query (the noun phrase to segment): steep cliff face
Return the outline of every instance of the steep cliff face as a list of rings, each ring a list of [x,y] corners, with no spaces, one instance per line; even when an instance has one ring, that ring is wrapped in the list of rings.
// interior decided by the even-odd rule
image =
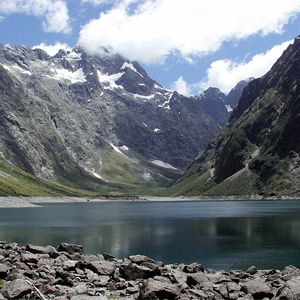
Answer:
[[[182,179],[177,183],[177,189],[184,193],[228,194],[257,193],[269,194],[300,193],[300,166],[299,162],[300,148],[300,60],[300,38],[298,37],[288,48],[265,76],[250,82],[243,91],[239,102],[233,111],[228,123],[223,129],[210,143],[206,149],[193,163],[189,168]],[[187,183],[187,188],[184,188],[184,183]],[[187,182],[192,181],[192,185]]]
[[[147,183],[160,181],[169,182],[173,180],[186,168],[197,154],[205,148],[209,141],[219,130],[218,125],[193,100],[164,89],[148,75],[137,62],[131,62],[118,55],[113,55],[104,51],[102,56],[89,56],[76,46],[70,53],[60,50],[53,58],[41,49],[33,50],[25,46],[9,47],[0,46],[0,124],[1,128],[0,149],[4,158],[18,167],[41,178],[62,180],[61,174],[86,173],[99,180],[129,184]]]

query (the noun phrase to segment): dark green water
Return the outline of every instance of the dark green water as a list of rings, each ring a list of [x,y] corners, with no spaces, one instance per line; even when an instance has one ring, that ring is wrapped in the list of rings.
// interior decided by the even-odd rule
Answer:
[[[218,201],[214,202],[139,202],[117,203],[101,203],[49,204],[36,208],[12,208],[0,209],[0,240],[18,243],[23,246],[29,243],[37,245],[51,245],[56,246],[61,242],[74,243],[83,245],[86,254],[109,253],[119,258],[124,258],[134,254],[144,254],[156,260],[160,260],[166,263],[183,263],[188,264],[194,262],[202,263],[205,268],[212,268],[218,270],[241,269],[245,270],[254,264],[257,268],[280,269],[291,264],[300,268],[300,201]]]

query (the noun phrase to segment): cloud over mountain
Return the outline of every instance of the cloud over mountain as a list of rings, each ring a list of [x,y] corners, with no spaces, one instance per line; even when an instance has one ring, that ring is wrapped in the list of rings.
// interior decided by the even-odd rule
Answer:
[[[202,56],[217,51],[225,41],[236,41],[256,34],[265,35],[272,33],[281,33],[284,26],[294,14],[300,11],[300,2],[295,0],[280,1],[269,0],[261,1],[257,0],[243,1],[243,5],[237,0],[224,1],[220,0],[203,1],[185,0],[165,0],[151,1],[122,0],[116,2],[113,8],[100,14],[99,18],[92,20],[81,29],[79,41],[89,52],[96,52],[99,46],[104,46],[129,58],[146,63],[163,63],[168,56],[175,53],[190,60],[193,56]],[[108,1],[88,0],[96,5]]]

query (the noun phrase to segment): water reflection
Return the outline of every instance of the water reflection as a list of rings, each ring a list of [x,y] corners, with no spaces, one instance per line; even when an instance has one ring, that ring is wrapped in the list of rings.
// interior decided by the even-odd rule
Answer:
[[[85,205],[72,204],[66,205],[50,205],[37,209],[0,209],[0,240],[14,241],[22,245],[29,243],[40,245],[57,245],[61,242],[83,244],[86,253],[109,253],[120,258],[128,257],[133,254],[145,254],[156,260],[161,260],[165,263],[191,263],[195,261],[203,264],[206,268],[223,269],[241,268],[245,269],[252,265],[262,268],[282,268],[287,265],[292,264],[300,267],[300,253],[299,249],[300,241],[300,202],[274,202],[271,207],[259,202],[215,203],[175,203],[119,204],[114,203]]]

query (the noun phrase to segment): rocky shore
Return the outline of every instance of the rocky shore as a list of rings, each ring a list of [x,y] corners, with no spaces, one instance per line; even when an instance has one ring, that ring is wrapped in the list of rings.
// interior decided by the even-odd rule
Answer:
[[[28,244],[22,247],[15,243],[0,242],[0,300],[8,299],[75,300],[89,299],[93,300],[122,299],[196,299],[219,300],[223,299],[242,300],[266,299],[283,300],[300,300],[300,269],[293,266],[288,266],[282,270],[258,270],[253,266],[246,271],[237,270],[225,271],[216,271],[204,268],[201,264],[195,263],[188,265],[181,264],[165,265],[161,262],[155,261],[143,255],[134,255],[121,260],[107,254],[90,255],[84,254],[82,246],[63,243],[56,247],[50,246],[42,247]]]

